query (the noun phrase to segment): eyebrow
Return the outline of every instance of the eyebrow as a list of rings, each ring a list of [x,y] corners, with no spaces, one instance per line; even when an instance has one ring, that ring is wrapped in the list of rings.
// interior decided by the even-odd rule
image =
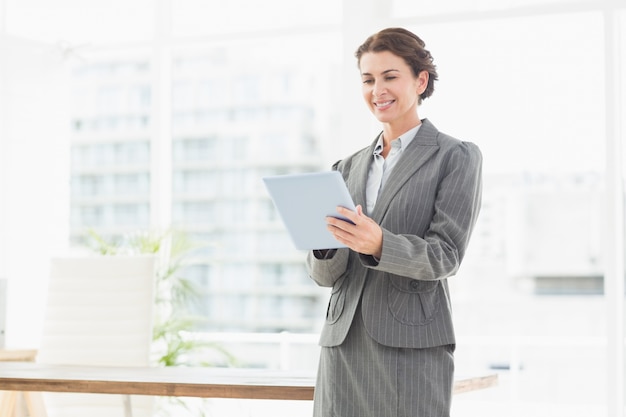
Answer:
[[[387,74],[391,72],[399,72],[399,70],[395,69],[389,69],[384,71],[383,70],[382,75],[383,75]],[[361,73],[362,76],[370,76],[373,74],[367,73]]]

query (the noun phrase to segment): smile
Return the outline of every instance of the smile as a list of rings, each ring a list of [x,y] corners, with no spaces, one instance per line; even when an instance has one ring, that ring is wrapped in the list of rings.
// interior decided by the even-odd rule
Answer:
[[[390,106],[390,105],[394,103],[394,100],[389,100],[391,101],[378,102],[374,102],[374,106],[379,109],[383,109]]]

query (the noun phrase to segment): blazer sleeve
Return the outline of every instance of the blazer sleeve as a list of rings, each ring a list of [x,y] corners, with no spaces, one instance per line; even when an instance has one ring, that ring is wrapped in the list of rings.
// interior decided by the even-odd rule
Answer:
[[[360,255],[360,260],[365,266],[393,274],[421,280],[438,280],[456,274],[464,255],[481,206],[482,184],[482,154],[475,144],[468,142],[457,142],[439,162],[441,163],[441,174],[434,202],[433,215],[425,234],[421,236],[414,234],[394,234],[383,227],[383,245],[381,259],[377,262],[372,256]]]
[[[337,280],[345,273],[348,268],[349,254],[349,249],[345,248],[330,251],[329,256],[322,258],[317,257],[315,251],[309,251],[306,260],[306,265],[309,275],[319,286],[326,287],[332,287]]]

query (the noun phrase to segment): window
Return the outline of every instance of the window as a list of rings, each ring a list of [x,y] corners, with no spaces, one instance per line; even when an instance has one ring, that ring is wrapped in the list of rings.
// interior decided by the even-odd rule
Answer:
[[[80,242],[89,227],[111,237],[139,228],[165,228],[174,225],[207,244],[197,251],[186,274],[201,287],[202,303],[193,307],[204,319],[198,331],[269,332],[318,332],[328,297],[311,282],[302,267],[303,254],[295,250],[262,184],[261,176],[327,169],[331,163],[364,145],[378,132],[358,95],[355,106],[348,92],[359,84],[351,52],[372,26],[405,26],[422,36],[435,58],[440,77],[435,93],[419,110],[442,131],[478,143],[484,154],[484,198],[481,214],[462,268],[451,282],[458,338],[457,372],[499,372],[499,387],[455,398],[456,416],[521,414],[578,417],[602,414],[609,405],[605,395],[614,388],[607,377],[617,372],[605,360],[608,343],[623,348],[607,329],[607,310],[622,294],[605,294],[608,258],[606,224],[618,223],[607,215],[607,195],[612,196],[607,136],[624,141],[622,114],[626,88],[623,78],[626,12],[622,3],[565,0],[377,1],[371,10],[355,0],[304,2],[282,0],[225,2],[219,9],[198,0],[171,1],[171,12],[156,11],[171,20],[171,31],[154,24],[155,3],[143,1],[117,8],[115,1],[85,8],[77,3],[78,13],[68,11],[69,0],[54,3],[6,0],[6,33],[42,40],[70,39],[72,115],[67,124],[72,130],[69,231],[71,242]],[[610,79],[610,31],[616,25],[615,77]],[[0,247],[12,246],[5,232],[15,233],[7,220],[0,219]],[[40,169],[52,172],[60,161],[47,161]],[[264,9],[272,9],[275,19],[258,19]],[[5,152],[0,174],[6,179],[8,159]],[[9,186],[0,181],[2,202]],[[2,70],[0,76],[10,80],[13,74]],[[19,211],[1,208],[3,216]],[[155,215],[169,208],[172,216]],[[12,148],[0,142],[3,153]],[[606,96],[617,95],[613,104]]]

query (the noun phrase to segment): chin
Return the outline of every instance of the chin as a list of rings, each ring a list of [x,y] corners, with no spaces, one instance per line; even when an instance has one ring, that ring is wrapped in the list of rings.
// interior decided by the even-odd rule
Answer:
[[[389,123],[393,121],[394,119],[394,118],[386,114],[374,113],[375,116],[378,121],[382,123]]]

